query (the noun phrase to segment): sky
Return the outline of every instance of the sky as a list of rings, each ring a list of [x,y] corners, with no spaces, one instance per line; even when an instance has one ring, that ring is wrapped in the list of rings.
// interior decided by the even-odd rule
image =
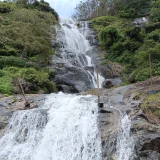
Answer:
[[[69,17],[73,14],[74,10],[74,9],[76,6],[80,1],[81,0],[44,0],[48,2],[49,2],[50,6],[55,9],[55,11],[60,15],[58,16]]]

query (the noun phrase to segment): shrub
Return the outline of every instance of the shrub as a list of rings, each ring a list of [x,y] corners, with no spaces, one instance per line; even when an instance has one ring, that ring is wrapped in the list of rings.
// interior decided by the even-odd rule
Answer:
[[[158,30],[152,31],[152,32],[147,34],[147,39],[152,40],[156,42],[160,42],[160,30],[156,29]]]
[[[27,60],[22,58],[10,56],[9,57],[5,56],[0,56],[0,66],[1,70],[3,67],[10,66],[24,67],[25,66],[27,61],[25,61]]]
[[[55,74],[55,70],[48,66],[44,68],[43,67],[43,71],[49,74],[49,79],[50,79],[54,78]]]
[[[10,95],[12,93],[13,89],[13,87],[11,83],[12,79],[12,78],[7,75],[2,71],[0,71],[1,76],[0,77],[0,93],[3,94],[9,94]]]
[[[34,68],[25,68],[9,67],[5,67],[0,73],[0,75],[2,71],[2,75],[4,72],[6,76],[7,74],[11,79],[20,78],[21,78],[27,82],[29,82],[30,85],[29,85],[31,93],[34,93],[41,89],[46,91],[44,92],[49,93],[54,92],[56,91],[56,87],[55,83],[50,81],[49,78],[49,74],[45,72],[42,70],[37,70]],[[50,72],[52,76],[53,72],[52,72]],[[51,69],[49,70],[51,71]]]
[[[160,0],[153,0],[152,3],[152,7],[150,15],[150,19],[155,22],[160,22]]]
[[[130,18],[130,14],[125,12],[125,10],[121,11],[118,12],[118,17],[123,18]]]
[[[48,93],[56,92],[57,91],[56,84],[54,82],[46,81],[45,83],[44,81],[44,86],[47,90],[47,94]]]
[[[139,68],[133,71],[131,74],[129,79],[131,83],[139,81],[143,81],[149,78],[150,76],[149,70],[150,72],[149,67],[145,67],[147,68]]]
[[[0,13],[7,13],[11,11],[10,5],[7,3],[0,2]]]
[[[16,49],[12,48],[4,49],[0,48],[0,56],[17,56],[18,51]]]
[[[113,45],[113,43],[117,42],[121,37],[119,33],[118,34],[118,30],[114,27],[112,26],[108,26],[110,27],[106,27],[100,31],[99,36],[100,43],[106,47],[107,48]]]

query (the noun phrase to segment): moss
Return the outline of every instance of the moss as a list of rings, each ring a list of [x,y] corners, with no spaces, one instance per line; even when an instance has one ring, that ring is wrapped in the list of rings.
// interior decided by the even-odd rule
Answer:
[[[138,93],[134,95],[133,100],[137,100],[135,101],[140,100],[140,95]]]
[[[159,117],[160,119],[160,92],[157,93],[152,95],[147,95],[147,96],[144,100],[141,106],[142,110],[145,112],[150,112],[154,114],[154,115]]]
[[[95,95],[98,96],[98,92],[96,90],[92,89],[88,90],[87,93],[91,95]]]
[[[133,99],[133,100],[137,101],[142,99],[147,95],[143,92],[138,92],[134,94]]]

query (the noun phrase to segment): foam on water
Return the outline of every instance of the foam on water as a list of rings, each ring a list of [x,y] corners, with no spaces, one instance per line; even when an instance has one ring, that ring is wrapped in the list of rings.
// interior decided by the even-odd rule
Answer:
[[[21,111],[14,112],[13,116],[11,117],[10,122],[4,135],[0,140],[0,160],[101,160],[101,141],[98,129],[98,110],[97,105],[95,101],[96,98],[91,96],[85,96],[69,95],[60,93],[58,94],[52,94],[48,96],[44,104],[41,108]]]

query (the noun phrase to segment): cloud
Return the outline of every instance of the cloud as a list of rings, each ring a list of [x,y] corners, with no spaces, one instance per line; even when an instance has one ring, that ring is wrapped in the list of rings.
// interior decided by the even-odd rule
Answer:
[[[81,0],[44,0],[50,3],[48,4],[52,5],[50,6],[56,10],[60,16],[69,17],[71,16],[74,11],[74,9],[76,6],[80,1]]]

